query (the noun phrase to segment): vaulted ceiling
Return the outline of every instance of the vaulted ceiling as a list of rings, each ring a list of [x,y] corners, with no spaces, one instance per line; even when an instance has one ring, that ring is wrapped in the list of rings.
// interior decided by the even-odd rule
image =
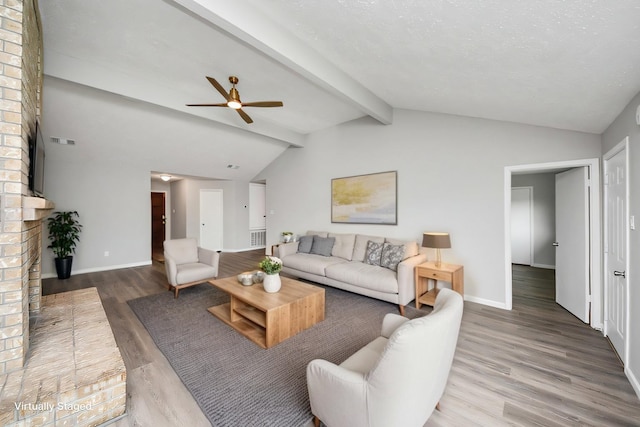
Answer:
[[[393,122],[393,109],[410,109],[493,119],[601,134],[640,89],[640,3],[636,0],[537,0],[437,0],[429,1],[393,0],[111,0],[107,1],[61,0],[40,2],[45,40],[45,74],[271,137],[301,147],[306,134],[367,115],[386,125]],[[243,101],[282,100],[284,108],[245,108],[255,122],[248,126],[232,109],[185,107],[186,103],[216,103],[224,100],[204,77],[212,76],[228,89],[231,74],[239,77],[238,89]]]

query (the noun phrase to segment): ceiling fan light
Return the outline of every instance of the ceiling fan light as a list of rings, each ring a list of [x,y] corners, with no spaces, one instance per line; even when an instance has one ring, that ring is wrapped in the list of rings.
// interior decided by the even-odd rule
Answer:
[[[229,93],[229,97],[228,99],[227,106],[236,110],[241,108],[242,106],[240,99],[239,94],[235,87],[232,87]]]

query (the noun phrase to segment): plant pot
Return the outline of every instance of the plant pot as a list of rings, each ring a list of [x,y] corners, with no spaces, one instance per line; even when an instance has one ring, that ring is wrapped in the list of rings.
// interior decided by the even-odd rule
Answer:
[[[58,278],[62,280],[64,279],[68,279],[71,275],[72,264],[73,256],[69,256],[62,258],[55,258],[55,265]]]
[[[264,290],[268,293],[275,293],[279,291],[281,287],[281,280],[280,276],[277,272],[276,274],[265,274],[264,278],[263,283]]]

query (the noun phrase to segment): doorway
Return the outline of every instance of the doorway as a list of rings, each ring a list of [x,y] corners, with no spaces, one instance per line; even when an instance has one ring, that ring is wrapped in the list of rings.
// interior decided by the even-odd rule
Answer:
[[[151,253],[152,259],[160,262],[164,262],[163,249],[163,243],[166,238],[166,212],[165,208],[166,198],[166,193],[162,192],[151,192],[151,208],[152,240],[151,244],[152,254]]]
[[[601,277],[602,266],[601,261],[602,251],[601,247],[600,226],[601,219],[600,208],[600,194],[599,190],[600,178],[599,159],[586,159],[580,160],[513,166],[505,166],[504,185],[504,216],[505,222],[504,226],[505,256],[505,309],[512,309],[512,298],[513,294],[512,283],[511,226],[511,186],[512,174],[530,173],[559,171],[574,168],[587,167],[589,172],[590,184],[596,190],[592,192],[587,215],[589,219],[589,233],[588,244],[591,249],[588,262],[588,276],[592,279],[591,308],[591,317],[590,324],[593,328],[602,329],[603,317],[602,309],[603,291]]]

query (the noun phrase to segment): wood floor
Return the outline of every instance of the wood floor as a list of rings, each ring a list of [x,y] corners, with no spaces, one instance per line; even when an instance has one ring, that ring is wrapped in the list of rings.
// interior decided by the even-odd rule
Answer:
[[[507,311],[466,302],[457,351],[448,386],[441,402],[441,411],[435,411],[425,426],[640,426],[640,402],[626,378],[615,354],[601,333],[582,323],[555,303],[553,271],[514,265],[513,310]],[[113,424],[117,427],[132,426],[206,426],[210,425],[191,396],[127,304],[126,300],[167,291],[163,264],[155,263],[150,266],[76,275],[67,280],[47,279],[43,281],[43,292],[47,294],[88,287],[97,287],[110,323],[127,368],[128,404],[126,417]],[[264,252],[260,250],[235,254],[222,253],[220,266],[222,277],[255,268]]]

